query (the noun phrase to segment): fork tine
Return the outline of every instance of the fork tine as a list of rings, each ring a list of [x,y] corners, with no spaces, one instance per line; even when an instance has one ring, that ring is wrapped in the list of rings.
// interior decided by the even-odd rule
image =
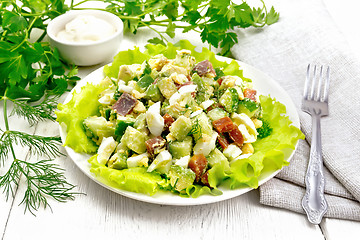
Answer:
[[[310,63],[307,68],[307,73],[305,81],[303,96],[303,97],[305,100],[308,99],[308,94],[310,79]]]
[[[330,75],[330,67],[328,66],[326,70],[325,84],[324,91],[324,101],[327,102],[328,102],[329,91]]]
[[[323,80],[323,66],[321,66],[320,69],[320,76],[318,78],[317,94],[314,96],[314,100],[317,101],[319,101],[321,97],[321,91],[323,87],[322,88]]]
[[[316,78],[316,66],[315,64],[314,69],[312,81],[311,88],[310,99],[313,100],[314,100],[315,90],[315,86],[317,81]]]

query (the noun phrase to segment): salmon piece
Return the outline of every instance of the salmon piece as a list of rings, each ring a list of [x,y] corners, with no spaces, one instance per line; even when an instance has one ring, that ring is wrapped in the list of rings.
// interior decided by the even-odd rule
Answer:
[[[222,149],[224,150],[229,146],[229,142],[228,141],[224,136],[218,135],[217,140]]]
[[[200,62],[193,68],[192,72],[196,73],[201,77],[207,74],[207,73],[211,73],[215,75],[216,77],[216,73],[210,61],[209,60],[205,60]]]
[[[160,136],[153,138],[146,141],[145,143],[148,153],[152,156],[154,156],[159,153],[161,149],[165,146],[166,142],[167,141]]]
[[[165,130],[169,130],[170,127],[174,121],[175,121],[173,117],[166,113],[163,117],[164,121],[164,128]]]
[[[209,187],[210,188],[211,188],[208,180],[209,171],[207,171],[201,176],[200,180],[202,184]]]
[[[253,89],[246,88],[243,93],[245,98],[248,98],[254,101],[256,101],[256,97],[257,91]]]
[[[196,176],[195,181],[198,182],[200,181],[201,177],[205,172],[207,167],[208,162],[206,158],[203,154],[197,154],[193,156],[192,156],[190,160],[188,165],[190,169],[194,172]]]
[[[234,142],[237,146],[241,147],[242,146],[244,142],[244,138],[240,130],[237,127],[232,130],[228,132],[229,136]]]
[[[228,132],[235,128],[236,128],[236,126],[233,122],[229,117],[224,117],[222,118],[221,118],[212,122],[214,128],[220,133]]]
[[[120,115],[125,116],[131,112],[136,105],[138,101],[138,100],[131,95],[127,93],[123,93],[117,101],[112,107],[113,111],[114,109],[116,113]]]

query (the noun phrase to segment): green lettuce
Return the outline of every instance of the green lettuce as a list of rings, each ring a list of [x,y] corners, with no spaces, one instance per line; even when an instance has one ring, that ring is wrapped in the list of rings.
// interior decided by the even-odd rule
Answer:
[[[181,196],[190,197],[197,197],[203,194],[219,195],[223,193],[217,187],[225,185],[232,189],[243,187],[257,188],[260,175],[267,172],[273,172],[289,164],[286,160],[290,151],[294,149],[298,140],[304,138],[302,132],[291,124],[289,118],[285,116],[286,110],[285,106],[269,96],[259,96],[263,111],[263,119],[270,123],[273,130],[270,136],[260,139],[253,144],[255,153],[248,158],[237,161],[231,165],[230,170],[221,163],[215,164],[209,171],[208,179],[210,187],[195,185],[189,186]],[[245,81],[252,81],[244,77],[239,65],[234,59],[229,63],[217,60],[214,53],[204,47],[201,52],[195,51],[195,47],[188,40],[182,40],[174,45],[170,43],[166,46],[148,44],[145,51],[141,52],[139,48],[120,52],[115,56],[112,64],[104,67],[104,75],[117,78],[120,66],[124,64],[128,65],[136,63],[140,64],[158,54],[162,54],[168,58],[175,58],[176,50],[187,49],[191,51],[197,62],[207,59],[212,62],[214,68],[221,68],[226,75],[237,75]],[[91,153],[96,151],[97,146],[87,138],[81,126],[82,120],[89,116],[97,114],[98,103],[96,98],[91,99],[90,96],[96,96],[101,90],[90,86],[82,89],[81,94],[76,94],[68,104],[59,105],[58,122],[64,122],[68,127],[68,136],[64,145],[72,147],[75,151]],[[110,186],[130,191],[152,195],[161,190],[172,190],[168,181],[155,172],[147,173],[145,168],[135,168],[120,170],[111,169],[102,164],[98,163],[95,156],[89,159],[91,170],[101,181]],[[81,108],[85,105],[84,99],[89,110],[85,111]]]
[[[104,164],[100,164],[97,160],[97,153],[88,160],[91,165],[91,172],[95,174],[101,182],[109,186],[133,192],[147,194],[151,196],[160,190],[166,188],[170,185],[166,180],[162,178],[160,174],[154,171],[155,172],[147,173],[147,168],[143,167],[138,167],[120,170],[118,170],[106,167]]]
[[[89,138],[88,138],[83,127],[83,120],[90,116],[99,115],[99,108],[100,104],[97,97],[104,89],[105,88],[99,85],[88,84],[81,88],[80,92],[74,92],[72,99],[68,103],[64,104],[59,103],[57,107],[58,109],[55,113],[57,116],[57,121],[61,124],[65,124],[66,128],[67,136],[64,145],[70,147],[75,151],[81,153],[95,153],[99,147]]]

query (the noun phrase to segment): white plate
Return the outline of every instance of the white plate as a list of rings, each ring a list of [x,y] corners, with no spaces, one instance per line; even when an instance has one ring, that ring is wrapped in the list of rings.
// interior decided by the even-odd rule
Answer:
[[[126,191],[108,186],[97,179],[90,171],[90,165],[87,161],[92,155],[77,153],[69,147],[65,147],[68,154],[77,166],[91,179],[104,187],[122,195],[134,199],[155,204],[170,205],[178,205],[180,206],[205,204],[217,202],[239,196],[253,189],[249,187],[246,187],[233,190],[226,189],[219,187],[223,194],[218,196],[206,195],[202,195],[197,198],[184,198],[169,192],[159,192],[152,196]],[[243,70],[245,77],[252,79],[254,87],[258,92],[260,94],[267,95],[269,94],[277,100],[285,105],[287,110],[287,114],[293,123],[293,125],[299,128],[300,124],[298,115],[295,106],[290,97],[282,87],[268,76],[255,68],[245,63],[238,61],[239,64]],[[104,78],[103,67],[102,67],[94,71],[80,81],[72,91],[76,90],[78,93],[83,85],[89,82],[96,83]],[[280,170],[274,172],[261,174],[259,178],[259,186],[274,177]],[[66,137],[66,126],[60,125],[60,134],[64,144]],[[71,100],[73,94],[69,94],[64,101],[65,103]],[[232,61],[228,58],[219,57],[219,60],[226,61]],[[293,151],[288,154],[287,160],[290,160],[294,152]]]

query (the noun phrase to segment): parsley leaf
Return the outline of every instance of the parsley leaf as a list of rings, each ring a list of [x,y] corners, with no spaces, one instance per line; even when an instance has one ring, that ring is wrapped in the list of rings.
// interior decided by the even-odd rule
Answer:
[[[254,101],[248,98],[244,98],[244,99],[239,101],[239,105],[240,104],[244,106],[251,112],[255,111],[259,106],[258,103],[257,103]]]
[[[262,125],[261,127],[257,129],[258,134],[258,138],[260,139],[264,138],[272,134],[273,129],[270,125],[269,122],[261,118],[260,119],[258,119],[262,121]]]

